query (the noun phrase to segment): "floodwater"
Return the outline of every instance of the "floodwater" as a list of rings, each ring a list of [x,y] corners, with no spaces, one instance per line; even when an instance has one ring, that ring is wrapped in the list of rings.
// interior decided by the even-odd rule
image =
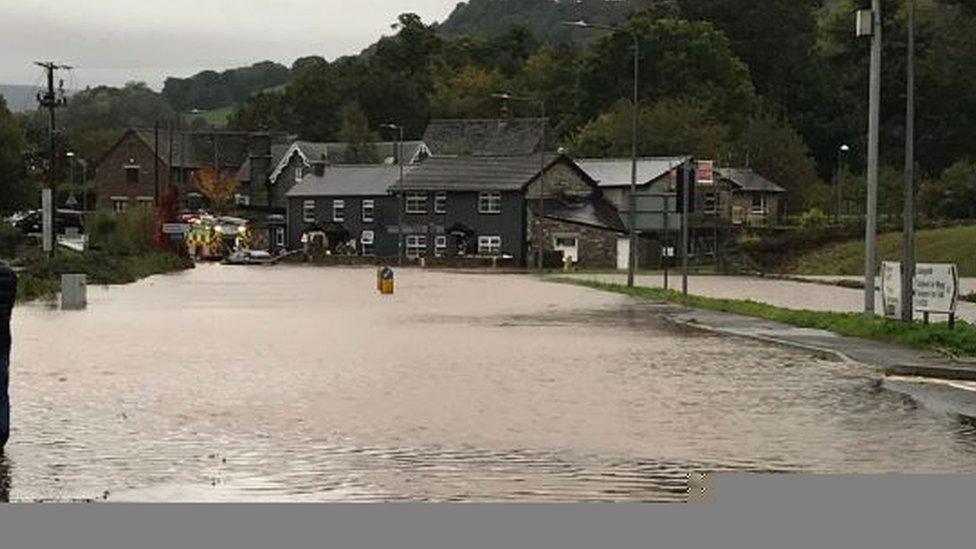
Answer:
[[[405,270],[398,273],[396,296],[377,295],[373,269],[204,266],[186,273],[149,279],[127,287],[91,288],[89,310],[65,313],[41,304],[15,310],[12,379],[14,433],[0,467],[0,497],[15,500],[221,501],[684,501],[689,471],[794,472],[976,472],[976,429],[881,388],[874,370],[819,359],[798,351],[673,326],[657,318],[646,304],[622,296],[516,276],[465,275]]]

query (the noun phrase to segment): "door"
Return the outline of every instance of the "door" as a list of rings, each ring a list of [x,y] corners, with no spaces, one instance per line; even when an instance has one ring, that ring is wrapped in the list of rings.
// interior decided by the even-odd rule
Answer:
[[[579,255],[579,238],[575,235],[559,235],[554,238],[553,249],[558,252],[562,253],[564,258],[569,258],[574,264],[578,263]]]
[[[618,238],[617,245],[617,266],[618,270],[624,271],[629,269],[630,255],[630,242],[629,238]]]

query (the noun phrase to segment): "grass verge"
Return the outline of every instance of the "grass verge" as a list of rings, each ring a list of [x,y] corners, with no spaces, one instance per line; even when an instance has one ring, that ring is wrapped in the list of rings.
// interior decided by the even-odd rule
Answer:
[[[738,314],[800,327],[827,330],[843,336],[855,337],[897,344],[917,349],[939,352],[954,357],[976,357],[976,325],[959,321],[953,331],[944,324],[908,324],[880,317],[868,317],[858,313],[839,313],[789,309],[752,301],[721,299],[690,295],[686,301],[680,292],[656,288],[642,287],[630,288],[624,285],[560,277],[549,277],[548,281],[574,285],[656,301],[684,304],[690,307]]]
[[[157,251],[136,255],[119,256],[97,251],[90,251],[83,253],[61,251],[56,259],[52,260],[45,257],[34,257],[24,263],[23,270],[18,273],[18,301],[24,302],[40,299],[53,298],[60,290],[60,275],[68,273],[87,274],[89,284],[98,285],[111,285],[128,284],[153,275],[177,271],[189,268],[193,264],[174,253]]]

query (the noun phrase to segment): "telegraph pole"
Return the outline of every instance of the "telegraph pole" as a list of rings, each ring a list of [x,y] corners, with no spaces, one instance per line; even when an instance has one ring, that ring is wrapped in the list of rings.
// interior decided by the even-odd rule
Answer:
[[[882,26],[882,0],[872,0],[870,23],[872,42],[870,64],[869,123],[867,180],[867,204],[865,266],[865,298],[864,309],[866,315],[874,315],[876,307],[877,236],[878,177],[881,88]]]
[[[38,93],[37,99],[41,107],[49,110],[49,163],[47,177],[47,190],[50,194],[50,204],[45,208],[43,215],[47,218],[44,224],[47,237],[44,244],[50,243],[49,255],[53,258],[56,254],[57,244],[54,232],[56,213],[57,209],[56,204],[57,151],[56,136],[56,110],[66,105],[67,101],[64,96],[63,83],[55,90],[55,71],[70,69],[70,66],[57,64],[53,62],[34,62],[46,71],[47,87],[46,91]]]
[[[915,82],[915,44],[917,0],[911,0],[908,25],[907,83],[906,141],[905,148],[905,174],[903,236],[903,246],[901,302],[902,307],[901,316],[903,321],[911,323],[914,319],[914,281],[916,268],[914,223],[915,211],[914,201],[915,195]]]

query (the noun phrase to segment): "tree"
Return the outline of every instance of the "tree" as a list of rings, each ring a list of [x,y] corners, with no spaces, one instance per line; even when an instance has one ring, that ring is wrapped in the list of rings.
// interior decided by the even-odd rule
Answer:
[[[22,208],[31,202],[30,195],[30,189],[24,167],[24,157],[25,141],[22,128],[12,114],[7,108],[5,99],[0,95],[0,214],[7,214]]]
[[[939,179],[925,182],[922,187],[919,194],[920,209],[931,217],[938,219],[976,219],[976,162],[965,160],[957,162],[947,169]]]
[[[700,103],[691,100],[673,99],[664,99],[651,106],[642,108],[639,113],[638,125],[639,131],[638,154],[642,156],[658,156],[692,154],[700,158],[718,158],[729,148],[728,142],[729,132],[728,128],[715,120]],[[582,128],[572,141],[571,149],[575,155],[585,157],[628,157],[631,153],[632,132],[631,128],[632,110],[629,102],[621,101],[610,111],[595,119]]]
[[[208,167],[198,171],[196,175],[196,185],[202,195],[209,201],[214,213],[223,214],[230,210],[234,202],[237,191],[241,184],[234,174],[226,171],[216,171],[212,168]]]
[[[707,22],[665,18],[655,19],[647,14],[629,19],[626,30],[617,31],[597,41],[587,53],[581,75],[582,113],[592,117],[623,98],[632,97],[634,54],[632,32],[638,34],[641,51],[640,76],[640,100],[652,103],[664,98],[684,98],[698,100],[718,119],[733,126],[739,126],[757,106],[757,98],[746,67],[732,52],[730,43],[723,33]]]
[[[347,145],[344,155],[344,162],[348,164],[373,164],[378,162],[379,156],[375,146],[378,136],[372,131],[368,118],[358,103],[354,101],[345,105],[342,110],[342,125],[339,136]]]
[[[473,65],[467,65],[458,71],[441,70],[435,80],[433,92],[430,98],[430,108],[432,116],[436,118],[482,118],[497,117],[500,109],[500,101],[492,95],[509,90],[509,84],[499,71],[480,68]]]

